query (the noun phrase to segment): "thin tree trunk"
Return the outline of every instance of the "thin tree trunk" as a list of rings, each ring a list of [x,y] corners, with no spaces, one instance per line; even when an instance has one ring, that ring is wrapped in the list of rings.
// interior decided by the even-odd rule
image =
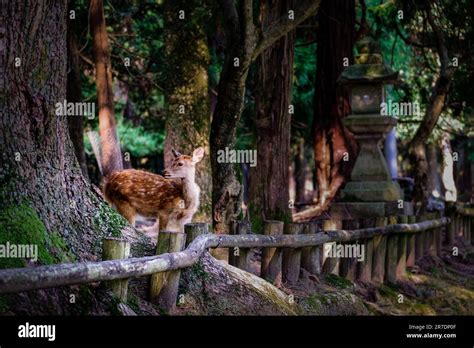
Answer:
[[[75,29],[73,25],[74,21],[69,21],[67,31],[68,66],[67,83],[67,102],[82,102],[81,80],[78,51],[76,40]],[[83,115],[77,115],[68,117],[69,134],[74,147],[74,151],[84,177],[88,179],[88,175],[87,166],[84,148]]]
[[[414,201],[420,204],[416,209],[418,213],[422,213],[426,210],[428,198],[426,183],[428,174],[428,168],[425,145],[435,126],[444,107],[446,98],[448,93],[454,72],[453,68],[449,66],[449,56],[445,40],[444,34],[441,29],[436,23],[432,15],[431,5],[428,5],[425,11],[428,21],[436,39],[437,47],[436,47],[440,62],[440,73],[436,80],[424,117],[409,145],[409,154],[411,162],[414,167],[413,171],[415,180],[414,195]]]
[[[291,125],[291,115],[289,111],[293,74],[295,32],[293,31],[277,41],[263,52],[257,60],[258,64],[256,78],[257,82],[255,87],[256,93],[255,101],[256,113],[257,159],[257,166],[251,169],[250,184],[250,218],[260,227],[265,220],[291,221],[291,213],[289,209],[289,169]],[[262,29],[287,13],[294,5],[293,1],[273,0],[260,1],[260,15],[262,19]]]
[[[305,202],[306,200],[305,194],[306,178],[306,173],[307,163],[305,155],[305,143],[304,138],[299,138],[297,144],[296,152],[295,157],[295,174],[294,172],[295,180],[295,202]]]
[[[190,155],[194,149],[200,146],[204,147],[206,154],[202,161],[198,164],[196,172],[196,181],[201,190],[199,210],[195,216],[196,221],[210,221],[211,211],[211,200],[212,182],[209,152],[209,141],[211,117],[210,104],[208,90],[208,68],[210,59],[204,27],[205,22],[208,18],[197,13],[203,6],[201,2],[196,0],[187,1],[183,0],[171,1],[167,0],[165,4],[165,50],[167,66],[166,71],[166,91],[168,106],[168,116],[166,120],[166,134],[164,154],[165,166],[169,166],[174,157],[171,150],[175,149],[184,154]],[[184,11],[185,19],[178,19],[180,9]]]
[[[350,113],[350,105],[348,91],[336,83],[337,79],[345,68],[344,61],[352,65],[353,59],[353,49],[355,37],[355,5],[354,0],[323,0],[321,6],[317,44],[317,65],[315,95],[315,113],[313,125],[313,139],[315,168],[317,179],[317,191],[316,206],[304,211],[295,214],[293,218],[298,221],[306,220],[317,216],[326,210],[346,178],[348,178],[355,161],[357,145],[352,135],[342,124],[341,119]]]
[[[99,117],[99,131],[101,139],[101,157],[103,176],[105,177],[112,173],[123,169],[123,164],[115,120],[112,81],[112,70],[108,40],[102,0],[91,0],[90,7],[90,24],[93,37],[94,56],[95,60],[97,97]]]

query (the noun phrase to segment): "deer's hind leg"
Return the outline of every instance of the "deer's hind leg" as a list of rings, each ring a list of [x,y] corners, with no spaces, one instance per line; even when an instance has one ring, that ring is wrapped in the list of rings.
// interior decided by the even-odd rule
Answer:
[[[136,218],[137,213],[136,210],[129,202],[125,201],[117,201],[116,200],[115,205],[118,211],[123,217],[127,219],[129,223],[133,226],[135,226]]]

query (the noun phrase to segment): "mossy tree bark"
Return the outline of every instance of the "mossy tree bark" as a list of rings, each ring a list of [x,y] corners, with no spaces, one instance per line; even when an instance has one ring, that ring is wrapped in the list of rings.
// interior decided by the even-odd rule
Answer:
[[[0,146],[2,161],[0,168],[0,192],[1,208],[0,231],[11,238],[19,238],[41,231],[42,235],[28,243],[39,243],[53,255],[53,259],[46,257],[44,263],[61,260],[66,253],[79,260],[90,259],[96,252],[98,238],[119,230],[126,222],[108,207],[83,176],[75,158],[73,146],[68,133],[67,116],[55,115],[55,103],[62,103],[66,96],[67,50],[66,32],[67,28],[66,1],[49,4],[45,1],[37,1],[33,7],[20,2],[10,2],[1,9],[0,32],[4,34],[0,39],[0,56],[2,60],[0,79],[4,84],[1,109]]]
[[[250,180],[250,216],[255,226],[262,226],[263,221],[270,220],[291,221],[291,213],[289,209],[289,175],[291,116],[289,109],[292,85],[295,36],[294,30],[281,38],[263,52],[257,60],[258,65],[255,89],[257,93],[255,98],[256,114],[257,155],[257,166],[251,169]],[[294,8],[294,1],[268,0],[260,2],[261,28],[265,28],[280,17],[286,15],[288,11]]]
[[[166,120],[166,136],[164,154],[165,166],[169,165],[174,158],[171,150],[175,149],[184,154],[191,155],[194,149],[200,146],[204,147],[206,154],[202,161],[198,164],[196,172],[196,181],[201,189],[200,206],[194,220],[210,222],[212,181],[209,153],[209,141],[211,117],[210,104],[208,93],[208,68],[210,60],[206,34],[204,30],[204,24],[209,20],[208,12],[201,2],[196,0],[189,1],[181,0],[175,1],[167,0],[164,5],[165,13],[165,52],[167,65],[165,71],[165,84],[168,107],[168,116]],[[180,18],[181,14],[185,18]]]

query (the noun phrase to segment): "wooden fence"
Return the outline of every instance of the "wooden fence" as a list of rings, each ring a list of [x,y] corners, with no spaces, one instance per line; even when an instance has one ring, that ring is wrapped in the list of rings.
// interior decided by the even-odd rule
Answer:
[[[8,269],[0,270],[0,293],[11,293],[67,285],[106,281],[109,287],[122,301],[126,300],[128,279],[136,277],[151,275],[150,300],[166,309],[174,307],[176,303],[180,269],[194,265],[208,248],[229,248],[229,263],[243,270],[250,270],[250,248],[262,248],[261,267],[261,277],[272,282],[281,282],[291,285],[298,281],[301,267],[312,273],[336,274],[349,280],[379,283],[388,282],[395,283],[404,279],[408,268],[427,255],[440,255],[442,245],[452,245],[457,241],[472,243],[472,220],[474,216],[474,209],[455,206],[451,208],[449,217],[442,217],[431,214],[419,217],[409,216],[338,221],[326,220],[321,226],[314,223],[286,223],[275,221],[264,222],[263,234],[251,234],[251,227],[247,221],[235,222],[231,227],[231,235],[218,235],[209,233],[207,224],[201,223],[185,225],[185,233],[159,232],[156,256],[128,258],[130,244],[122,239],[112,238],[104,240],[104,261],[51,265],[32,268]],[[332,251],[345,248],[349,250],[352,245],[352,250],[363,250],[363,258],[349,257],[342,258]]]

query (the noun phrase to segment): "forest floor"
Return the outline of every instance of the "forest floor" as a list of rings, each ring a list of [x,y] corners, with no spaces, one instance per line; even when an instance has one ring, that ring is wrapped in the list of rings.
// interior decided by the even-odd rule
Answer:
[[[406,280],[397,284],[380,284],[353,282],[335,275],[314,275],[302,270],[299,283],[295,286],[277,285],[285,293],[294,295],[297,302],[305,308],[307,313],[321,314],[321,304],[323,304],[323,314],[345,315],[362,315],[366,314],[381,315],[474,315],[474,247],[459,246],[459,256],[453,256],[444,249],[441,257],[425,257],[414,267],[407,271]],[[251,262],[252,273],[259,275],[260,257],[259,251],[255,250]],[[225,249],[221,249],[212,254],[217,258],[226,259],[227,255]],[[343,308],[349,304],[354,303],[354,308]],[[345,300],[338,306],[338,302],[341,298]],[[361,308],[360,303],[364,304],[365,308]]]

